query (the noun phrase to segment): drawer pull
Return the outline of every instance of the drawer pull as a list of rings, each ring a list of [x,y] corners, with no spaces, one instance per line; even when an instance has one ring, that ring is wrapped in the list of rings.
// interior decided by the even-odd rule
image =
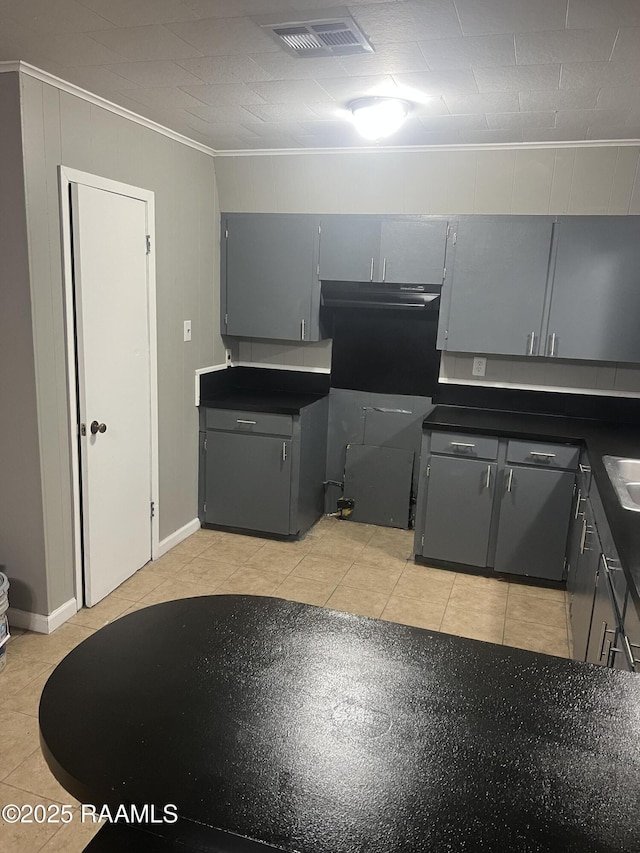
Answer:
[[[554,453],[544,452],[532,450],[530,452],[531,456],[539,457],[547,459],[555,458],[556,454]]]
[[[457,442],[453,441],[449,443],[451,444],[451,446],[460,448],[467,449],[475,448],[476,445],[473,443]]]
[[[286,442],[283,442],[282,449],[282,461],[286,463],[287,457],[287,446]]]
[[[236,419],[237,424],[252,425],[256,425],[257,421],[253,420],[241,419]]]

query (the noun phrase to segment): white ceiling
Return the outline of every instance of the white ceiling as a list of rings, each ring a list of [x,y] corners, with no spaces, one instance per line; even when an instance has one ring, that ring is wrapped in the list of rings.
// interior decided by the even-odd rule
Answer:
[[[640,139],[640,0],[352,0],[346,7],[375,48],[372,54],[339,58],[302,59],[288,55],[251,17],[282,13],[282,20],[295,21],[314,16],[312,12],[339,6],[334,0],[0,0],[0,60],[23,60],[217,150],[348,147],[366,144],[343,118],[346,101],[368,94],[398,94],[415,103],[409,120],[387,145],[466,144]]]

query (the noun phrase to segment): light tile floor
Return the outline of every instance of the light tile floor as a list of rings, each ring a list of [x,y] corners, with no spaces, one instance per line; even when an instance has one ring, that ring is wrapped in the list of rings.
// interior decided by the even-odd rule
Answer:
[[[98,828],[80,822],[76,803],[52,777],[42,757],[38,741],[37,713],[40,693],[54,666],[75,646],[105,624],[142,607],[180,597],[225,593],[269,595],[564,657],[570,655],[567,613],[564,592],[415,565],[412,559],[413,533],[325,518],[300,542],[282,542],[209,530],[198,531],[159,560],[144,567],[95,607],[83,610],[49,636],[13,630],[7,653],[7,667],[0,675],[0,804],[72,804],[76,810],[71,824],[6,824],[0,818],[0,849],[5,853],[81,851]]]

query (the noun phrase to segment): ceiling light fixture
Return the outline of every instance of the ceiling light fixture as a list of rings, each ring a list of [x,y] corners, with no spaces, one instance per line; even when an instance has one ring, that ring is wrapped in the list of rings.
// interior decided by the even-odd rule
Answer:
[[[368,140],[376,141],[390,136],[398,130],[408,115],[411,105],[408,101],[399,98],[379,96],[371,96],[356,99],[348,103],[347,108],[352,112],[352,119],[359,133]]]

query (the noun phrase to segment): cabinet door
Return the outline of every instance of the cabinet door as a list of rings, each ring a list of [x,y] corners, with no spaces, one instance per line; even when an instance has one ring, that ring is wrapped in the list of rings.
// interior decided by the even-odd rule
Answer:
[[[539,216],[460,217],[457,229],[455,256],[453,264],[448,316],[441,315],[439,346],[450,351],[515,355],[538,355],[552,236],[552,218]]]
[[[424,284],[442,284],[444,278],[447,226],[447,220],[411,220],[385,219],[382,223],[381,247],[380,251],[382,268],[380,280],[391,283]]]
[[[596,581],[601,553],[601,549],[589,501],[586,501],[578,557],[572,591],[570,614],[573,643],[573,655],[576,660],[586,660],[593,611]]]
[[[205,501],[206,505],[205,520],[208,523],[274,533],[290,534],[291,456],[292,440],[266,436],[207,431]]]
[[[602,361],[640,362],[640,336],[638,332],[638,318],[640,314],[640,216],[576,216],[561,218],[558,228],[558,245],[553,284],[546,354],[569,359],[585,359]]]
[[[610,666],[612,662],[612,649],[617,648],[615,642],[618,635],[617,621],[607,574],[601,570],[596,577],[596,586],[591,627],[586,658],[587,662],[602,666]]]
[[[347,215],[335,215],[321,218],[321,226],[319,259],[320,279],[324,280],[365,282],[381,280],[380,251],[381,219],[375,216],[362,217]]]
[[[478,460],[432,456],[430,459],[422,553],[424,557],[482,567],[486,566],[494,487],[496,476],[496,464]]]
[[[571,472],[513,466],[507,466],[504,473],[504,491],[501,502],[495,563],[495,571],[555,580],[562,580],[575,475]]]
[[[269,214],[248,214],[229,217],[227,221],[226,256],[226,325],[223,321],[223,333],[236,336],[288,340],[310,340],[312,293],[317,284],[317,218],[312,216]]]

